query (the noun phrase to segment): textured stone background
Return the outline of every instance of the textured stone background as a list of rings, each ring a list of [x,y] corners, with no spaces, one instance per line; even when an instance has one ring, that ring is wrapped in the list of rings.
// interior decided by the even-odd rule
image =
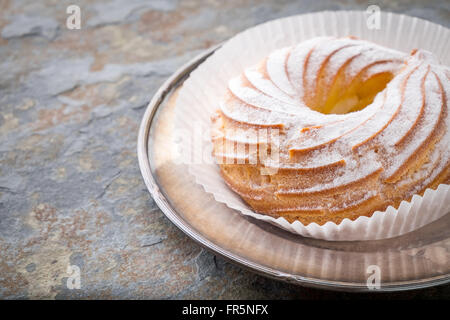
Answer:
[[[202,50],[256,24],[279,17],[312,11],[367,8],[367,1],[212,1],[141,1],[137,0],[71,1],[50,0],[32,1],[0,0],[0,298],[198,298],[350,298],[356,295],[301,288],[267,279],[241,269],[202,249],[171,224],[153,202],[141,178],[135,152],[138,125],[150,98],[164,80],[184,62]],[[449,1],[398,1],[376,1],[383,9],[425,18],[449,27],[450,18]],[[430,297],[450,297],[450,285],[418,291],[391,294],[391,298]],[[70,4],[80,5],[82,15],[82,30],[68,30],[65,26],[66,8]],[[66,289],[67,267],[70,263],[81,267],[82,288],[77,290]],[[359,295],[358,297],[377,298],[381,295]]]

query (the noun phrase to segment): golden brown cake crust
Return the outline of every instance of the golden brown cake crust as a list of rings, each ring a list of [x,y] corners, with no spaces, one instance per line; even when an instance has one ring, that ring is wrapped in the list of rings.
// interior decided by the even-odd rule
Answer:
[[[440,183],[450,183],[449,126],[450,69],[436,61],[430,53],[419,50],[408,55],[364,41],[351,38],[316,38],[293,47],[284,48],[273,53],[257,65],[247,69],[239,76],[230,80],[228,89],[212,122],[213,152],[220,167],[221,175],[230,188],[239,195],[257,212],[277,217],[281,216],[292,222],[297,220],[305,224],[313,222],[321,225],[329,221],[339,223],[346,218],[353,220],[361,216],[371,216],[376,210],[384,210],[391,205],[397,208],[402,200],[410,200],[414,194],[423,194],[426,188],[436,188]]]

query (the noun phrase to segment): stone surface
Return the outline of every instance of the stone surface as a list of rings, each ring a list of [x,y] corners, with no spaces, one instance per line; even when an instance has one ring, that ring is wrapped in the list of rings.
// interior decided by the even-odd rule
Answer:
[[[227,262],[202,249],[169,222],[151,199],[140,175],[135,151],[138,125],[150,98],[166,78],[190,57],[246,28],[265,21],[292,14],[323,10],[356,9],[364,10],[368,4],[364,1],[212,1],[144,1],[134,0],[82,1],[19,1],[5,0],[0,2],[0,220],[0,299],[27,298],[65,299],[70,298],[193,298],[197,299],[228,298],[264,299],[269,298],[350,298],[356,295],[303,288],[263,278]],[[449,1],[398,1],[378,1],[382,9],[423,17],[448,27],[450,19]],[[391,298],[450,297],[450,286],[442,286],[425,290],[392,294]],[[78,4],[81,9],[81,30],[68,30],[65,23],[67,5]],[[81,289],[69,290],[66,285],[69,264],[80,267]],[[368,294],[361,297],[376,298],[381,296]]]

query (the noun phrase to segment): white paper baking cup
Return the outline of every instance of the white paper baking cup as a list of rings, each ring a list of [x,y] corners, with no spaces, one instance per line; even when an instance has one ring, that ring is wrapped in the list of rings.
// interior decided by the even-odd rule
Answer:
[[[389,206],[384,212],[377,211],[370,217],[360,217],[353,221],[345,219],[339,224],[328,222],[321,226],[315,223],[304,225],[298,221],[290,223],[282,217],[276,218],[256,213],[235,193],[227,186],[220,175],[219,169],[211,155],[212,146],[208,129],[211,124],[210,116],[218,109],[218,103],[226,90],[229,79],[240,74],[245,68],[255,64],[275,50],[319,36],[353,36],[408,53],[413,49],[418,48],[430,51],[445,65],[450,65],[450,30],[439,25],[409,16],[381,12],[379,29],[374,28],[370,29],[367,24],[368,13],[355,11],[340,11],[338,12],[322,12],[295,16],[274,20],[249,29],[233,37],[196,69],[192,72],[179,91],[176,106],[175,128],[184,134],[178,136],[179,160],[188,164],[189,171],[198,183],[218,201],[244,214],[273,224],[291,232],[304,236],[328,240],[374,240],[395,237],[415,230],[438,219],[450,211],[450,186],[442,184],[435,190],[427,189],[423,196],[414,195],[410,202],[402,201],[398,209]],[[202,140],[192,142],[191,138],[196,130],[204,132]],[[202,155],[197,159],[191,155]]]

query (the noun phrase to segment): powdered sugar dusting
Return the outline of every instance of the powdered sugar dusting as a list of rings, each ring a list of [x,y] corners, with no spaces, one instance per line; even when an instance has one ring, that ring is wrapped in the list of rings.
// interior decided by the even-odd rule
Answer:
[[[384,180],[399,172],[402,167],[438,128],[440,121],[449,122],[445,104],[442,99],[444,91],[448,100],[450,88],[447,68],[439,65],[431,54],[420,51],[411,56],[365,41],[348,38],[334,38],[324,37],[311,39],[296,46],[283,48],[272,53],[264,62],[264,69],[259,65],[247,68],[241,76],[231,79],[228,87],[232,97],[221,105],[221,112],[228,118],[251,127],[282,125],[279,168],[290,170],[302,170],[303,174],[309,170],[328,170],[326,182],[294,186],[282,185],[277,186],[279,194],[303,194],[335,189],[380,172]],[[383,91],[378,93],[370,104],[361,110],[345,114],[323,114],[308,107],[305,101],[305,92],[316,92],[319,76],[323,79],[322,85],[326,88],[334,81],[337,73],[342,73],[348,86],[358,76],[361,82],[385,72],[395,75]],[[447,131],[437,145],[426,170],[429,177],[435,176],[449,161],[448,143],[449,135]],[[241,146],[262,143],[251,139],[244,133],[226,133],[222,134],[224,140],[234,142]],[[272,159],[262,159],[262,165],[268,168],[277,166]],[[367,191],[371,198],[380,193],[380,187]],[[344,207],[356,204],[356,200],[343,202]],[[220,156],[233,158],[233,154],[220,152]],[[237,153],[235,159],[243,159],[246,155]],[[419,188],[425,186],[429,179],[423,179]]]
[[[269,56],[266,65],[266,69],[271,81],[281,90],[283,90],[287,94],[291,96],[295,96],[295,91],[291,84],[287,75],[285,66],[287,58],[292,48],[288,46],[288,48],[281,49],[276,51]]]

